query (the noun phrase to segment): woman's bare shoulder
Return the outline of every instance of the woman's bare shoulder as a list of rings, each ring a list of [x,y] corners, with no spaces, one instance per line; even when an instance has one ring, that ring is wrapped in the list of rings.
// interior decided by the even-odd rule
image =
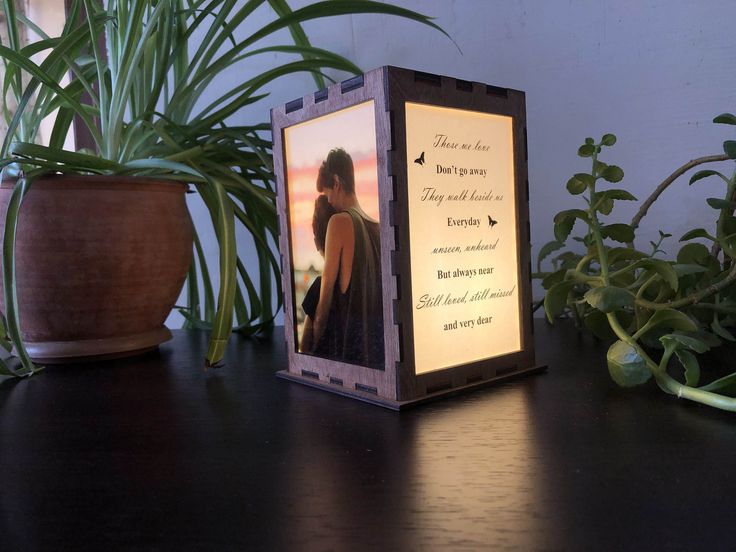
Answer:
[[[349,227],[352,227],[352,219],[349,213],[345,212],[339,212],[330,217],[328,224],[328,231],[329,233],[331,228],[334,231],[342,231]]]

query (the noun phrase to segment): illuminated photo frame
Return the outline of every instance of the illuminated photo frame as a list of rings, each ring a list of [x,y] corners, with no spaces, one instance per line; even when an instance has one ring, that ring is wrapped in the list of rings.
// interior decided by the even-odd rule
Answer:
[[[383,67],[272,109],[272,119],[288,365],[278,376],[395,409],[487,384],[511,376],[543,370],[534,361],[524,92],[393,67]]]

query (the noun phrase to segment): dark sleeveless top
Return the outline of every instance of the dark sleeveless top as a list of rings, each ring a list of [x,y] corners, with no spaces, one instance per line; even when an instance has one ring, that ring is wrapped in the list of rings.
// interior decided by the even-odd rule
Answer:
[[[319,302],[322,277],[318,276],[314,281],[308,290],[302,303],[302,307],[306,315],[315,321],[316,315],[316,310]],[[323,335],[310,354],[322,357],[329,357],[329,350],[328,346],[329,340],[329,334],[333,329],[329,319]]]
[[[354,208],[346,211],[350,215],[353,223],[355,245],[350,283],[345,293],[340,292],[339,274],[334,288],[332,305],[328,323],[330,327],[326,333],[328,342],[328,358],[384,370],[383,308],[380,258],[380,224],[365,219]]]

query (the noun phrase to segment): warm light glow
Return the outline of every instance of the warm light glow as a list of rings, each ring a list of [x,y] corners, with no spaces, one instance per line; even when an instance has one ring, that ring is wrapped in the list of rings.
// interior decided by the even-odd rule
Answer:
[[[406,110],[409,216],[414,344],[416,373],[419,374],[519,351],[521,347],[520,306],[512,117],[412,103],[406,103]]]

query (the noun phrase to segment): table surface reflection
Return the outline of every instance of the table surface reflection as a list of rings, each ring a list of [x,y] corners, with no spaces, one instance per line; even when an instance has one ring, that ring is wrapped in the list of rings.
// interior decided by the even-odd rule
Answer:
[[[0,383],[0,550],[72,549],[395,550],[444,549],[452,550],[729,549],[736,534],[731,519],[736,481],[731,462],[736,446],[736,416],[664,396],[654,384],[632,390],[621,390],[607,378],[604,346],[564,323],[551,327],[538,320],[536,334],[538,360],[550,365],[549,372],[398,413],[284,381],[273,376],[286,362],[282,327],[271,341],[231,340],[226,368],[205,372],[200,367],[207,343],[204,333],[176,331],[174,340],[146,357],[67,367],[50,367],[37,378]]]

